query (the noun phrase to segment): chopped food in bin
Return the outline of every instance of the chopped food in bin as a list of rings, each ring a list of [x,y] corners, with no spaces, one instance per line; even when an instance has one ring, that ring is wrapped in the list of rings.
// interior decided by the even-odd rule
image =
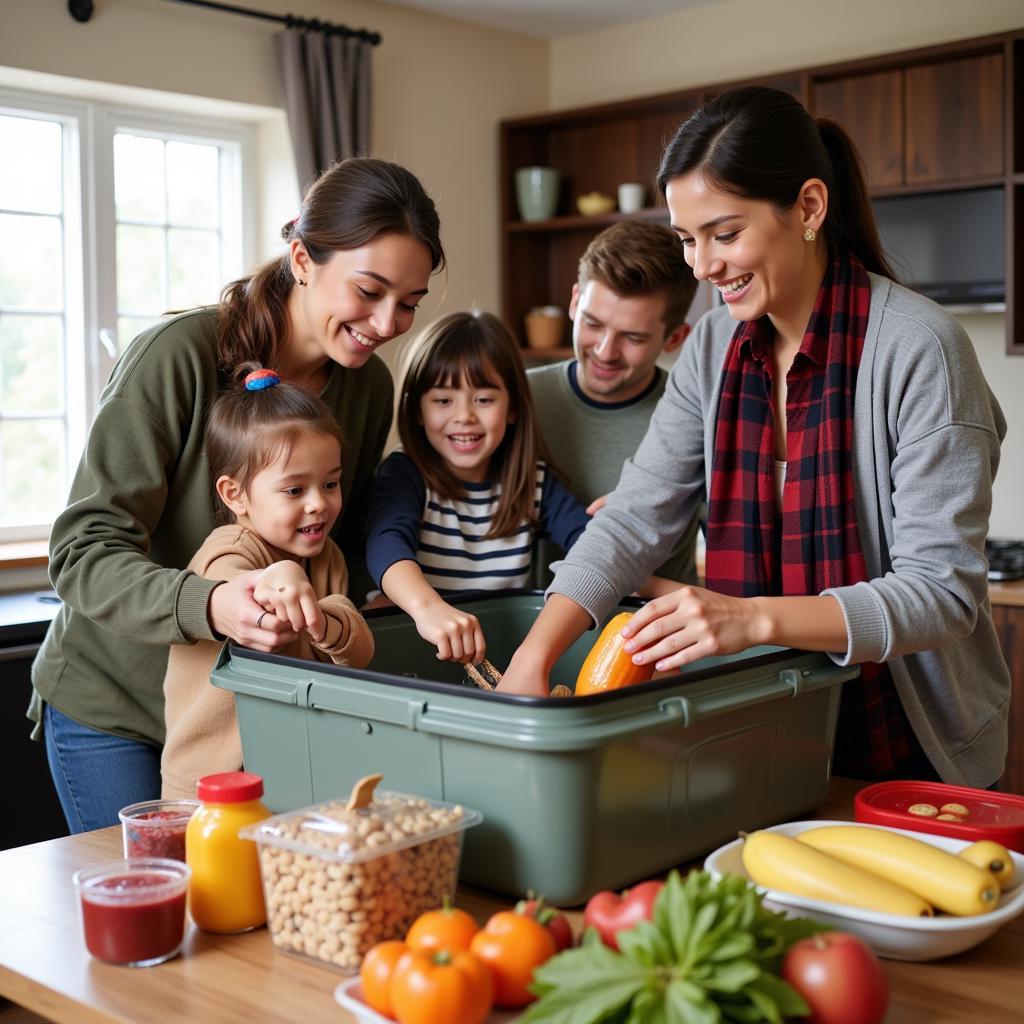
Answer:
[[[911,805],[908,809],[909,813],[917,816],[926,817],[934,817],[938,815],[939,811],[935,806],[927,803],[918,803]]]

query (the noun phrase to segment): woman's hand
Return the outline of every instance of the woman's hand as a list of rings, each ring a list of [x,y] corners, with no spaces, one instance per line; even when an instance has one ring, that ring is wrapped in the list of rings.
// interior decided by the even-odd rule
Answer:
[[[521,647],[513,657],[502,675],[502,680],[495,688],[498,692],[536,697],[547,697],[549,693],[548,671],[543,663],[534,659]]]
[[[549,677],[559,658],[586,630],[594,625],[589,613],[571,599],[555,592],[545,604],[525,639],[513,656],[496,690],[504,693],[540,697],[549,696]],[[568,683],[564,678],[556,682]]]
[[[282,560],[265,569],[256,584],[253,595],[256,602],[282,622],[288,623],[295,634],[306,630],[314,639],[322,639],[326,631],[326,617],[320,608],[316,594],[305,573],[298,563],[288,560]]]
[[[420,636],[437,647],[437,657],[441,660],[450,660],[462,663],[478,663],[486,657],[486,647],[481,627],[477,618],[439,599],[410,612]]]
[[[622,632],[627,641],[624,647],[636,665],[654,663],[658,671],[676,668],[708,656],[735,653],[757,644],[769,642],[770,624],[762,611],[758,599],[730,597],[698,587],[683,586],[650,602],[638,610]]]
[[[250,570],[242,573],[215,587],[210,596],[208,604],[208,618],[213,631],[218,635],[227,637],[243,646],[263,652],[270,653],[295,640],[296,634],[287,620],[280,620],[257,603],[253,596],[254,590],[265,570]]]

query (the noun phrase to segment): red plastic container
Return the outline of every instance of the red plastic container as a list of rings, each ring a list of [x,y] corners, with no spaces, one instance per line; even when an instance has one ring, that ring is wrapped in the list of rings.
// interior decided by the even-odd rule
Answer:
[[[935,782],[900,780],[869,785],[856,794],[854,804],[856,821],[860,822],[942,835],[969,841],[992,840],[1020,853],[1024,853],[1024,797],[992,791]],[[938,820],[909,813],[909,806],[923,803],[939,808],[948,803],[956,803],[968,808],[968,815],[961,821]]]

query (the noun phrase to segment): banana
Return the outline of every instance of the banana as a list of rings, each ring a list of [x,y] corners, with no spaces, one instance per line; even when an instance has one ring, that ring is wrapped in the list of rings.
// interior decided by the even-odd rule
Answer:
[[[939,909],[958,916],[972,916],[995,909],[999,896],[999,886],[992,874],[964,859],[925,842],[887,830],[852,825],[823,827],[799,833],[798,839],[801,843],[831,855],[849,864],[874,873],[913,892]]]
[[[974,843],[958,852],[957,856],[962,858],[991,873],[1003,891],[1011,886],[1015,871],[1013,858],[1005,847],[993,841],[982,840]]]
[[[769,889],[889,914],[918,917],[932,915],[932,909],[926,901],[901,887],[843,862],[781,833],[765,831],[759,831],[744,836],[742,855],[743,865],[754,882]]]

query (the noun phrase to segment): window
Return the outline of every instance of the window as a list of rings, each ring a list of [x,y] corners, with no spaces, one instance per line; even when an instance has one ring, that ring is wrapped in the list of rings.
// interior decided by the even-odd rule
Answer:
[[[215,301],[224,284],[240,275],[245,265],[243,227],[245,128],[195,119],[86,104],[70,104],[13,92],[0,97],[0,248],[0,541],[43,538],[63,504],[104,384],[115,361],[137,334],[167,312]]]

